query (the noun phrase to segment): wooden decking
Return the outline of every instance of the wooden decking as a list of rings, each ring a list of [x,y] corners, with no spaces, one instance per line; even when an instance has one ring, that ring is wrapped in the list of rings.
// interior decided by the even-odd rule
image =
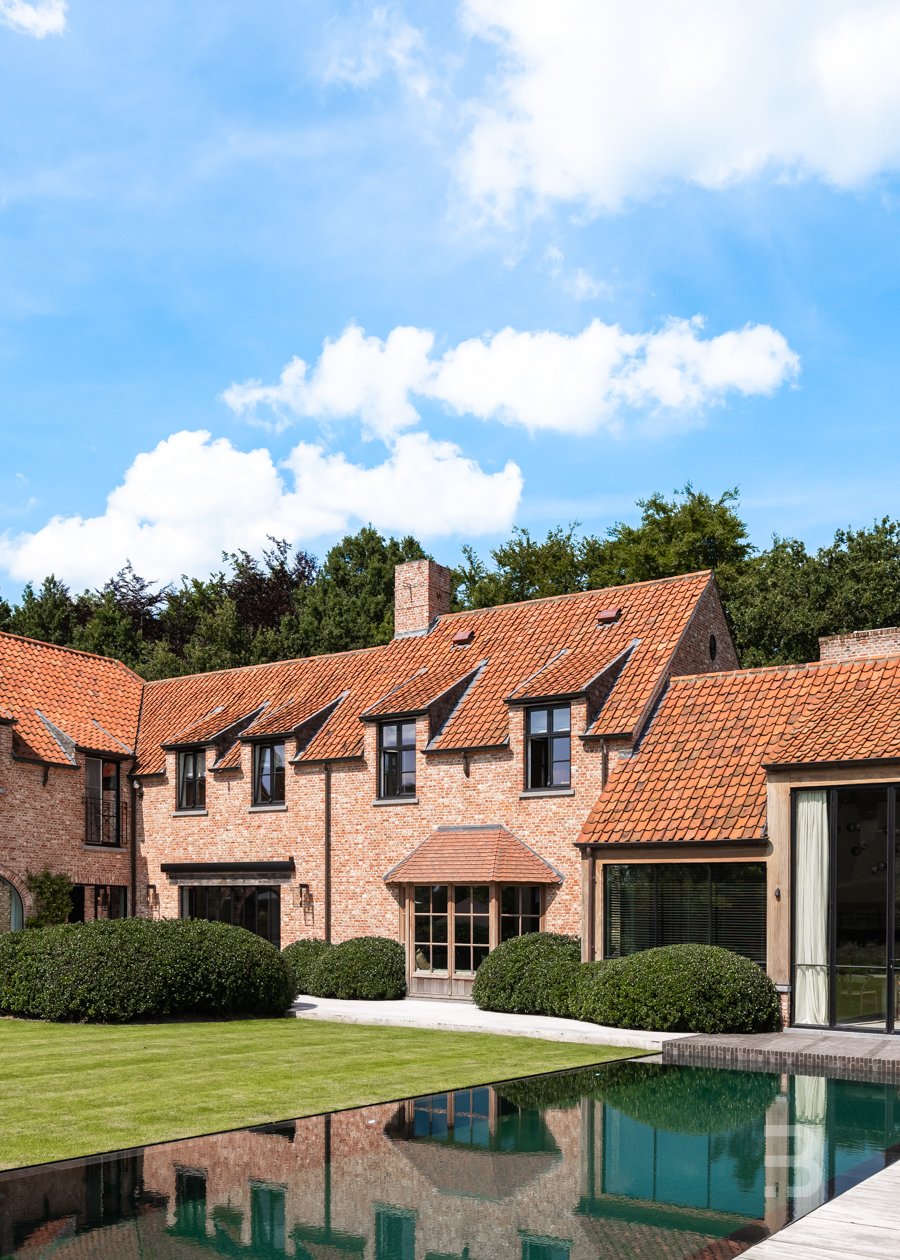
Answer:
[[[894,1164],[847,1191],[744,1253],[753,1260],[891,1260],[896,1260],[900,1253],[900,1164]]]
[[[883,1082],[900,1084],[900,1036],[850,1032],[791,1029],[781,1033],[749,1035],[728,1034],[692,1036],[665,1042],[662,1048],[664,1062],[673,1064],[756,1070]]]

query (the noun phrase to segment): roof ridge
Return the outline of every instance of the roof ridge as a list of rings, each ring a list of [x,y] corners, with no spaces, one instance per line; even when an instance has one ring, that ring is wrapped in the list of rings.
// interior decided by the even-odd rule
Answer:
[[[843,669],[853,666],[861,666],[880,661],[900,661],[900,651],[872,656],[865,656],[829,661],[817,661],[793,663],[786,663],[752,667],[739,667],[735,669],[714,671],[673,676],[670,681],[672,685],[705,680],[709,681],[735,677],[753,676],[781,672],[785,673],[824,669]]]
[[[77,655],[100,661],[108,662],[126,671],[146,685],[146,681],[134,670],[119,658],[88,651],[67,645],[61,645],[8,631],[0,631],[0,638],[14,640],[40,647]]]
[[[711,568],[662,578],[648,579],[630,583],[624,583],[578,591],[521,600],[517,600],[476,609],[464,609],[438,615],[435,625],[453,618],[483,614],[498,610],[555,601],[571,600],[598,594],[602,591],[624,591],[646,586],[685,581],[692,578],[712,577],[715,571]]]

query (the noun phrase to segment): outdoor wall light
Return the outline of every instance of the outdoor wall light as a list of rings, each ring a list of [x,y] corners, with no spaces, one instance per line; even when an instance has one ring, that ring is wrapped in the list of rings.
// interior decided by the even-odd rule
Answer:
[[[774,896],[777,902],[781,900],[781,888],[777,886],[774,890]]]

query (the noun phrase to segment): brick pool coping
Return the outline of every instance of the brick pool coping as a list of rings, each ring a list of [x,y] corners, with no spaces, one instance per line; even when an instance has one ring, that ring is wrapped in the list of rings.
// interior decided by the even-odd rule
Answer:
[[[728,1034],[690,1036],[665,1041],[662,1047],[663,1063],[778,1072],[900,1084],[900,1036],[855,1032],[790,1029],[780,1033],[748,1035]]]

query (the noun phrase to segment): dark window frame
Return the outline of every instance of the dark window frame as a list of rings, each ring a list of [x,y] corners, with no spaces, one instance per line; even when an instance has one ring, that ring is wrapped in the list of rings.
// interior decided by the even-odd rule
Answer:
[[[416,797],[417,783],[416,750],[416,723],[414,719],[380,722],[378,737],[378,797],[383,800],[411,798]],[[412,770],[403,770],[405,757],[411,753]]]
[[[753,959],[764,968],[766,964],[767,878],[765,860],[719,862],[607,862],[603,874],[603,958],[622,957],[647,948],[676,943],[675,937],[692,937],[699,943],[718,945]],[[643,885],[638,879],[633,886],[630,908],[632,934],[636,923],[641,925],[641,942],[636,948],[622,949],[628,922],[621,917],[621,901],[618,921],[612,903],[614,894],[622,898],[626,885],[613,889],[612,878],[620,879],[625,868],[640,874],[641,879],[648,878]],[[749,890],[744,899],[749,905],[755,898],[757,904],[751,911],[760,916],[750,948],[739,949],[735,943],[742,914],[749,920],[751,913],[746,904],[739,911],[740,898],[734,889]],[[679,897],[666,896],[666,887],[675,888],[675,875],[679,870],[690,871],[689,889]],[[697,929],[704,916],[708,931],[706,940],[700,940]],[[739,899],[729,907],[723,902],[730,890]],[[617,947],[612,940],[617,921],[620,933]],[[741,868],[741,878],[729,878],[731,870]],[[706,873],[705,900],[700,876]],[[679,932],[679,926],[691,923],[687,932]]]
[[[216,922],[224,922],[243,927],[280,948],[281,940],[281,885],[263,884],[190,884],[181,886],[180,901],[180,916]]]
[[[206,750],[202,748],[180,750],[177,755],[177,783],[176,806],[177,812],[197,812],[206,810]]]
[[[253,744],[253,779],[252,802],[255,807],[276,806],[286,804],[286,747],[283,739]],[[268,787],[264,786],[267,777],[270,781]]]
[[[85,844],[92,847],[122,848],[121,765],[117,759],[110,757],[86,756],[84,760]],[[99,767],[98,775],[99,787],[91,784],[91,772],[94,767]],[[105,785],[108,779],[112,779],[113,787],[108,789]]]
[[[571,704],[565,703],[530,706],[525,710],[524,729],[524,770],[526,791],[564,791],[571,788]],[[557,725],[556,714],[566,714],[566,726]],[[557,755],[560,750],[556,745],[565,741],[566,753],[564,758]],[[539,729],[542,721],[544,729]]]

